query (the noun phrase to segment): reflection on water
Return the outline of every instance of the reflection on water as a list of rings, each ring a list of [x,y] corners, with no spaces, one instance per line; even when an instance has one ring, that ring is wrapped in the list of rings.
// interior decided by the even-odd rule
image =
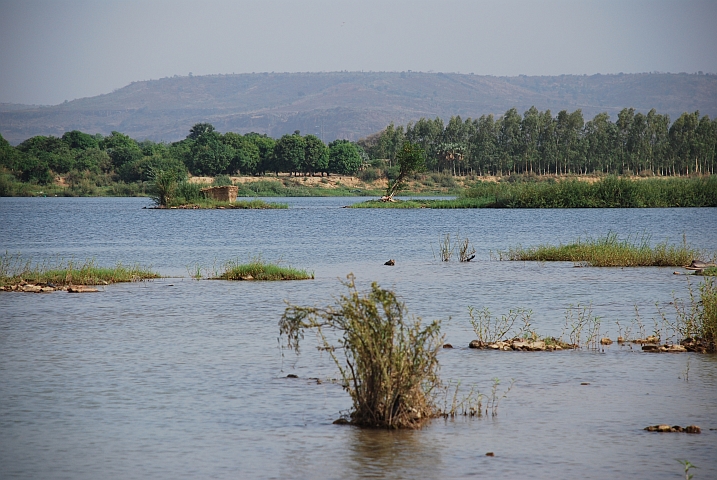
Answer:
[[[360,429],[351,427],[348,440],[348,454],[340,470],[347,473],[345,478],[415,478],[418,471],[425,478],[439,478],[443,469],[441,458],[441,446],[434,444],[420,431],[390,431],[371,429]]]
[[[314,281],[276,283],[201,281],[179,278],[109,286],[94,295],[0,293],[0,478],[412,478],[509,477],[678,478],[680,457],[698,465],[697,478],[717,478],[717,387],[717,356],[644,354],[635,349],[613,345],[596,352],[486,352],[466,348],[474,336],[467,318],[467,306],[488,307],[497,315],[516,307],[533,308],[533,329],[544,335],[560,335],[569,304],[592,304],[594,313],[602,317],[602,334],[617,337],[616,320],[630,322],[638,304],[648,334],[659,317],[653,304],[687,296],[687,277],[672,275],[672,268],[614,269],[575,268],[569,263],[491,262],[490,253],[520,244],[570,242],[579,236],[645,232],[656,241],[681,241],[683,232],[696,247],[717,250],[717,209],[377,211],[339,208],[354,199],[289,199],[292,209],[285,211],[142,211],[147,199],[4,199],[0,199],[0,249],[31,256],[35,261],[93,257],[100,264],[141,262],[167,275],[187,276],[187,264],[211,268],[226,259],[257,254],[316,272]],[[331,425],[351,400],[336,382],[336,368],[326,354],[313,349],[308,336],[301,357],[277,349],[278,324],[286,300],[294,304],[325,305],[342,290],[338,280],[351,271],[365,288],[373,280],[396,290],[413,313],[427,319],[441,318],[446,340],[458,348],[440,351],[441,376],[488,393],[494,377],[516,384],[493,418],[437,420],[418,431],[389,432]],[[436,262],[432,252],[442,234],[458,232],[471,239],[479,253],[476,261],[465,264]],[[702,435],[648,434],[643,427],[661,422],[704,427]],[[382,265],[389,257],[397,260],[395,268]]]

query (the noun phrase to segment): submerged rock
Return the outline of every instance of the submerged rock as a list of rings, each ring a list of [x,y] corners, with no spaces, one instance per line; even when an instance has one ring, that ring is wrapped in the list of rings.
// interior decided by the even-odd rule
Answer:
[[[614,342],[609,338],[603,338],[600,340],[600,344],[605,345],[610,345]]]
[[[443,344],[442,348],[451,349],[454,347],[451,344],[447,343],[445,344]]]
[[[384,263],[384,265],[389,266],[395,266],[395,261],[392,259],[391,259]]]
[[[681,341],[680,344],[682,346],[689,352],[708,353],[713,353],[717,351],[717,347],[714,342],[709,342],[703,339],[697,338],[692,338],[688,337]]]

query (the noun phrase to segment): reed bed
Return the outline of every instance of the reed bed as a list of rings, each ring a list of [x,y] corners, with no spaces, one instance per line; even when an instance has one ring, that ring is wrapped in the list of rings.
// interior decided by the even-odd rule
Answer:
[[[383,289],[374,282],[370,291],[364,294],[357,290],[353,274],[344,283],[349,293],[338,298],[336,304],[321,308],[289,305],[280,320],[280,335],[286,338],[286,346],[299,352],[299,345],[307,330],[317,331],[322,349],[329,353],[339,369],[346,389],[352,398],[353,406],[345,422],[360,426],[386,428],[418,428],[427,420],[442,414],[435,404],[434,397],[441,385],[438,375],[438,354],[444,338],[440,335],[440,323],[436,320],[424,326],[419,318],[408,317],[405,306],[392,291]]]
[[[441,209],[453,209],[482,208],[490,205],[494,199],[487,197],[485,198],[459,198],[450,200],[424,199],[397,200],[394,202],[385,202],[378,200],[371,200],[354,204],[349,208],[377,208],[400,209],[416,209],[420,208]]]
[[[605,237],[582,240],[566,245],[541,245],[536,247],[526,248],[521,247],[511,248],[507,251],[498,253],[500,260],[545,261],[569,261],[599,267],[678,266],[688,265],[693,259],[700,258],[702,252],[690,247],[684,242],[680,245],[670,245],[667,241],[651,246],[649,236],[635,237],[628,237],[622,241],[616,233],[608,233]]]
[[[74,260],[61,260],[53,263],[33,264],[31,260],[25,259],[21,256],[7,253],[0,258],[0,286],[13,285],[23,282],[32,283],[53,284],[58,286],[73,285],[95,285],[137,281],[149,279],[160,278],[159,274],[138,265],[126,266],[120,263],[112,267],[102,267],[97,265],[94,259],[78,262]]]
[[[717,176],[712,175],[704,177],[682,178],[671,178],[631,179],[613,176],[609,176],[593,183],[578,180],[510,182],[480,182],[465,191],[462,196],[466,198],[490,199],[487,206],[497,208],[637,208],[650,207],[654,208],[677,207],[717,207]]]
[[[224,272],[213,279],[232,280],[245,280],[268,281],[291,280],[299,280],[314,279],[314,273],[270,263],[266,263],[259,258],[255,258],[246,263],[241,263],[237,260],[231,260],[225,263]]]
[[[705,280],[704,284],[700,286],[700,301],[701,307],[698,318],[698,330],[702,339],[710,343],[712,353],[716,350],[715,345],[717,342],[717,282],[710,278]]]

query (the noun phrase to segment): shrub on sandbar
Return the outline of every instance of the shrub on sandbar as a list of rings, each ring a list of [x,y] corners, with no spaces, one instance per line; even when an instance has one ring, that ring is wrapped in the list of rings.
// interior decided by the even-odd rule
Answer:
[[[415,428],[440,413],[434,403],[432,394],[440,385],[437,354],[442,345],[439,320],[423,326],[420,318],[408,317],[405,305],[399,301],[394,292],[381,288],[374,281],[369,292],[362,294],[356,288],[354,275],[350,274],[344,283],[349,293],[340,297],[336,304],[321,308],[290,305],[285,311],[279,324],[281,336],[286,336],[286,346],[299,352],[299,344],[306,330],[316,330],[322,343],[321,348],[329,352],[341,373],[344,386],[351,396],[354,405],[348,417],[349,423],[360,426],[387,428]],[[339,334],[336,346],[328,338],[334,338],[333,334]]]

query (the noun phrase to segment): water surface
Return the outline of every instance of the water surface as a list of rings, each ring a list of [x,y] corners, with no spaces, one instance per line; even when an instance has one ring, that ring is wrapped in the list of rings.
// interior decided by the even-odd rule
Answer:
[[[613,345],[598,351],[539,353],[473,351],[466,347],[475,336],[468,321],[467,306],[486,307],[499,314],[519,306],[533,310],[533,328],[544,334],[560,336],[569,304],[589,305],[602,319],[602,333],[617,337],[616,320],[627,326],[635,317],[636,304],[648,334],[655,328],[655,301],[668,313],[673,299],[688,296],[688,277],[673,275],[674,268],[575,268],[571,263],[497,262],[490,255],[513,246],[563,242],[614,232],[649,236],[652,242],[686,240],[698,248],[717,250],[717,209],[513,210],[353,210],[340,207],[360,199],[287,199],[289,211],[162,211],[145,209],[148,199],[4,198],[0,200],[0,249],[40,261],[94,258],[99,264],[140,263],[177,278],[109,286],[94,295],[0,293],[0,464],[1,478],[444,478],[482,476],[677,478],[682,468],[675,459],[687,459],[698,466],[696,478],[717,477],[717,387],[717,357],[708,355],[651,355]],[[278,348],[278,321],[286,302],[325,305],[343,290],[338,280],[352,271],[363,288],[373,281],[396,290],[415,314],[427,319],[441,318],[446,340],[458,348],[441,351],[442,376],[489,394],[493,378],[501,379],[500,392],[516,381],[494,417],[434,421],[419,431],[387,432],[331,425],[351,401],[334,380],[338,375],[329,358],[313,349],[310,335],[300,357]],[[219,269],[225,260],[258,256],[316,272],[314,281],[274,283],[194,281],[186,277],[198,267],[205,273]],[[444,233],[469,237],[478,252],[475,262],[438,262],[433,256]],[[642,428],[657,423],[701,425],[702,435],[647,433]],[[397,266],[382,266],[391,257]]]

